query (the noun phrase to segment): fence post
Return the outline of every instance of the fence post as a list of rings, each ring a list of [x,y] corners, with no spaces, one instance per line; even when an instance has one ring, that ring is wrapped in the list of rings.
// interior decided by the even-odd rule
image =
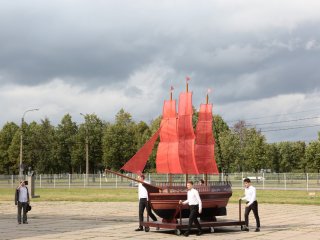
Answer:
[[[263,183],[263,189],[265,189],[265,173],[263,171],[263,179],[262,177]]]
[[[309,181],[308,172],[306,178],[307,176],[307,193],[309,190],[309,185],[308,187],[309,183]]]
[[[55,184],[55,174],[53,175],[54,179],[54,189],[56,185]]]
[[[116,189],[117,187],[117,175],[115,175],[116,179]]]
[[[71,174],[69,172],[69,177],[68,181],[69,189],[71,188]]]
[[[100,172],[100,190],[102,187],[102,174]]]
[[[87,175],[83,174],[84,184],[84,188],[86,188],[86,176]]]
[[[41,173],[39,177],[40,183],[40,188],[42,188],[42,177]]]
[[[14,177],[15,176],[11,175],[12,183],[12,189],[14,185]]]
[[[284,173],[284,178],[285,190],[287,190],[286,183],[286,173]]]
[[[243,184],[243,177],[244,179],[243,175],[243,171],[241,174],[241,180],[240,180],[241,182],[240,186],[244,185]]]

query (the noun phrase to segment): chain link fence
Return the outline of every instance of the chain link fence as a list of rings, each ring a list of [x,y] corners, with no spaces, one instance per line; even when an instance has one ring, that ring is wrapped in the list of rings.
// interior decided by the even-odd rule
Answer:
[[[209,175],[205,176],[204,174],[196,175],[191,175],[173,174],[171,177],[173,182],[186,182],[187,179],[198,183],[202,179],[207,179],[207,181],[218,181],[222,180],[231,182],[233,188],[238,189],[243,188],[243,179],[247,177],[250,178],[254,186],[258,189],[298,190],[315,191],[320,191],[320,174],[316,173],[247,173],[241,172],[243,173],[235,173],[215,175]],[[87,179],[85,174],[58,174],[46,175],[48,174],[35,175],[35,187],[38,188],[132,188],[137,187],[137,182],[116,175],[114,174],[108,173],[106,174],[90,174]],[[0,188],[15,188],[18,184],[20,179],[18,175],[0,175]],[[168,182],[170,177],[168,174],[146,173],[146,180],[156,185],[157,183],[164,182]],[[136,178],[136,174],[127,174],[128,177]],[[23,179],[27,179],[26,175]]]

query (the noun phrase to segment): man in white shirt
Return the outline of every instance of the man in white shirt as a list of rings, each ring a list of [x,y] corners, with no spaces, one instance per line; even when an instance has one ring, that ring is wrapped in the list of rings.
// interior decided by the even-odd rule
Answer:
[[[200,198],[199,193],[196,189],[193,188],[193,183],[194,182],[190,181],[188,183],[187,181],[187,186],[188,190],[187,195],[187,200],[185,201],[180,200],[179,203],[185,205],[185,204],[189,204],[190,213],[189,218],[188,229],[184,234],[184,236],[188,237],[191,229],[192,223],[194,222],[198,229],[197,237],[198,235],[199,237],[202,233],[202,230],[198,220],[197,218],[200,213],[201,215],[202,209],[202,202]]]
[[[142,184],[143,183],[139,183],[138,187],[139,205],[139,227],[134,231],[143,231],[143,228],[142,223],[144,219],[144,210],[146,207],[148,215],[152,218],[153,221],[157,221],[157,220],[156,216],[152,213],[150,205],[148,203],[148,193],[146,189]],[[145,176],[144,175],[140,175],[139,177],[138,175],[138,180],[146,182],[145,180]]]
[[[248,224],[249,226],[249,214],[251,210],[253,211],[255,219],[256,219],[256,228],[255,232],[259,232],[260,230],[260,221],[258,211],[258,203],[256,199],[256,188],[251,185],[251,181],[249,178],[245,178],[244,180],[245,192],[245,196],[239,199],[244,200],[246,200],[245,217],[245,224],[246,226],[241,230],[245,231],[249,231]]]
[[[25,181],[21,180],[19,185],[16,190],[15,197],[15,205],[17,205],[18,212],[17,210],[17,216],[18,224],[21,224],[21,212],[23,208],[23,224],[28,224],[27,219],[27,206],[29,203],[29,194],[28,189],[25,185]]]

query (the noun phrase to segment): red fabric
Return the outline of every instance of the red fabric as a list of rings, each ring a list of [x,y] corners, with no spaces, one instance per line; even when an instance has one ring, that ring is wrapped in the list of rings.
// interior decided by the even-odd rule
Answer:
[[[179,148],[178,146],[180,164],[182,168],[183,173],[188,174],[199,174],[196,164],[194,154],[194,141],[195,137],[192,122],[192,116],[193,112],[192,105],[192,93],[190,92],[180,93],[179,102],[179,111],[178,126]]]
[[[198,122],[196,128],[196,134],[195,157],[199,173],[212,174],[219,174],[216,162],[214,156],[214,139],[212,131],[212,104],[201,104],[200,107]]]
[[[155,143],[159,135],[161,128],[158,129],[158,130],[133,157],[120,169],[137,174],[141,174],[143,171],[145,167],[147,161],[151,153]]]
[[[160,142],[157,150],[156,165],[157,173],[172,173],[176,174],[183,173],[180,164],[179,160],[178,147],[177,122],[176,103],[175,99],[170,101],[165,101],[163,109],[163,117],[161,123]]]

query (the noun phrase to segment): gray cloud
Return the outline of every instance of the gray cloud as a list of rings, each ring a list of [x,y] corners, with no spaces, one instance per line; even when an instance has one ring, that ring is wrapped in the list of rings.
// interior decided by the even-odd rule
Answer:
[[[308,5],[297,1],[288,0],[278,1],[187,1],[111,1],[65,0],[51,1],[30,0],[26,1],[1,1],[0,16],[0,66],[1,100],[11,102],[6,94],[8,90],[5,86],[23,86],[31,91],[49,85],[59,79],[59,86],[67,86],[73,89],[82,88],[76,94],[96,94],[102,91],[101,95],[113,93],[126,99],[113,106],[104,106],[112,112],[116,112],[117,107],[127,106],[133,115],[145,119],[152,119],[159,111],[152,107],[143,109],[151,112],[145,111],[131,103],[149,99],[156,104],[162,103],[162,99],[166,97],[170,85],[174,85],[176,94],[184,88],[184,79],[187,74],[192,77],[191,86],[194,93],[195,107],[201,102],[207,88],[213,88],[212,100],[220,106],[236,105],[248,102],[263,102],[267,99],[274,99],[281,95],[302,94],[307,96],[319,90],[318,84],[320,73],[317,65],[320,59],[320,33],[316,30],[320,21],[318,1],[310,1]],[[60,111],[73,111],[70,106],[64,107],[50,99],[51,104],[57,104]],[[18,115],[26,107],[18,104]],[[158,88],[151,90],[145,89],[154,87]],[[37,100],[28,104],[37,104]],[[96,108],[96,112],[105,112]],[[74,105],[70,99],[69,105]],[[76,98],[72,100],[82,102]]]

